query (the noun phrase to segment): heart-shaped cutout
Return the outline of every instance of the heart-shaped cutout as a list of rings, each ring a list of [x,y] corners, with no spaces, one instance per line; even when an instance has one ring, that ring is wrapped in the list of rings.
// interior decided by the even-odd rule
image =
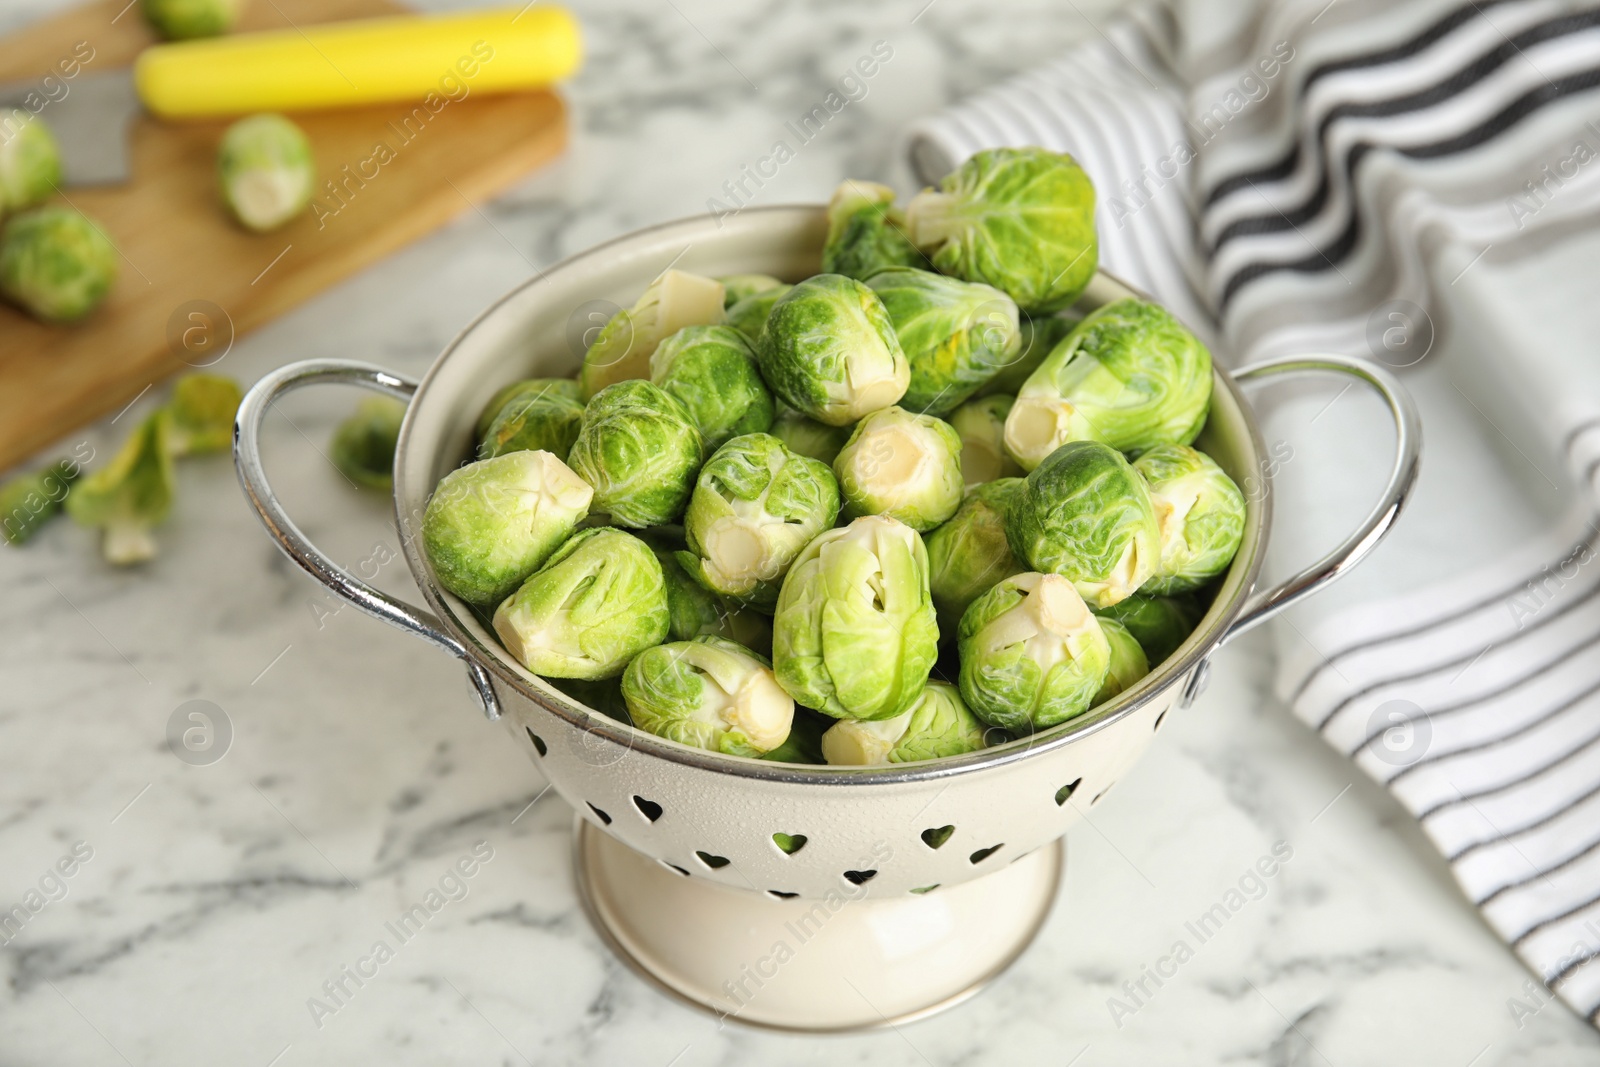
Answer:
[[[772,835],[772,839],[778,848],[787,855],[792,855],[798,852],[806,845],[808,838],[804,835],[792,835],[779,832]]]
[[[1003,847],[1003,843],[975,851],[970,855],[969,860],[971,864],[975,865],[981,862],[996,852]]]
[[[843,877],[848,881],[856,885],[861,885],[875,877],[879,873],[875,870],[861,871],[852,871],[848,870],[843,873]]]
[[[632,801],[638,811],[652,823],[658,820],[663,815],[663,810],[660,805],[634,794]]]
[[[923,842],[931,849],[938,849],[949,840],[955,830],[954,825],[947,825],[942,827],[926,829],[920,835]]]
[[[1060,788],[1055,795],[1055,803],[1059,806],[1063,806],[1081,784],[1083,778],[1079,778]]]
[[[696,851],[696,855],[704,865],[712,869],[719,869],[726,866],[730,863],[729,859],[702,851]]]

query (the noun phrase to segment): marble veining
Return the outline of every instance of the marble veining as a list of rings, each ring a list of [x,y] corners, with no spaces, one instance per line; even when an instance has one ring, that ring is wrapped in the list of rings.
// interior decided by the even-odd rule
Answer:
[[[571,815],[507,736],[475,713],[456,663],[328,598],[271,546],[243,502],[226,458],[187,462],[157,562],[121,572],[97,563],[92,536],[60,522],[0,566],[0,905],[46,901],[0,950],[0,1064],[617,1064],[670,1067],[757,1063],[990,1064],[1438,1064],[1454,1067],[1600,1061],[1597,1034],[1523,985],[1529,978],[1470,910],[1410,822],[1384,794],[1292,720],[1269,696],[1270,644],[1258,634],[1220,655],[1211,687],[1069,839],[1069,872],[1059,905],[1035,947],[988,992],[953,1013],[896,1030],[816,1041],[719,1026],[654,992],[606,951],[576,903],[569,862]],[[1093,35],[1110,0],[892,0],[883,4],[601,0],[575,3],[590,38],[588,67],[570,88],[574,142],[564,159],[494,202],[238,343],[221,368],[247,382],[291,359],[356,355],[417,375],[464,322],[535,269],[640,226],[701,211],[879,40],[894,50],[866,91],[794,154],[749,202],[820,201],[847,174],[907,183],[895,150],[905,122]],[[296,395],[267,426],[268,469],[308,535],[346,564],[377,558],[381,588],[413,598],[386,504],[345,485],[318,451],[352,395]],[[204,766],[178,761],[165,743],[174,709],[197,698],[222,709],[233,732],[225,757]],[[107,455],[150,398],[124,416],[62,440]],[[0,9],[0,32],[59,7],[57,0],[14,0]],[[398,917],[434,892],[446,901],[404,939],[389,931]],[[1189,927],[1234,892],[1242,904],[1202,941]],[[359,986],[341,975],[382,941],[389,954]],[[1276,846],[1293,853],[1269,878],[1241,881]],[[92,852],[67,878],[41,883],[75,847]],[[459,862],[489,852],[470,877],[451,877]]]

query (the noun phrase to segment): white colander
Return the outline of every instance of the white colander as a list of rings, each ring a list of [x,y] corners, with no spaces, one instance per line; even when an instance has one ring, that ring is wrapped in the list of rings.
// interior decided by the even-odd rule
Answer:
[[[475,418],[497,388],[519,378],[574,374],[591,330],[669,266],[708,275],[763,272],[795,281],[818,271],[826,223],[821,207],[750,209],[728,219],[696,218],[644,230],[567,260],[500,299],[455,339],[418,384],[364,362],[321,360],[288,365],[257,382],[238,411],[235,457],[244,491],[289,558],[359,608],[426,639],[464,660],[478,700],[580,816],[579,877],[589,908],[613,944],[657,982],[699,1004],[750,1022],[809,1029],[845,1028],[905,1017],[956,999],[1009,962],[1028,943],[1054,896],[1059,850],[1052,846],[1087,807],[1098,803],[1148,746],[1172,709],[1188,704],[1204,684],[1208,657],[1218,646],[1347,570],[1379,541],[1398,513],[1415,478],[1420,444],[1419,419],[1400,385],[1381,368],[1335,356],[1284,359],[1216,376],[1210,420],[1198,444],[1249,491],[1244,541],[1207,614],[1180,649],[1137,685],[1091,713],[1025,740],[955,759],[883,768],[812,768],[722,756],[677,745],[589,711],[516,664],[463,603],[441,589],[419,545],[420,517],[435,483],[471,454]],[[274,498],[261,465],[257,435],[270,404],[295,387],[328,382],[364,385],[409,401],[394,461],[395,507],[406,559],[432,613],[393,599],[351,576],[307,541]],[[1310,369],[1362,379],[1381,394],[1396,422],[1396,461],[1380,502],[1355,533],[1329,555],[1278,588],[1255,592],[1270,516],[1262,441],[1237,382]],[[1134,291],[1102,271],[1080,302],[1086,310]],[[919,929],[915,951],[882,929]],[[840,967],[854,976],[851,995],[829,978]],[[775,964],[773,947],[786,937],[792,952]]]

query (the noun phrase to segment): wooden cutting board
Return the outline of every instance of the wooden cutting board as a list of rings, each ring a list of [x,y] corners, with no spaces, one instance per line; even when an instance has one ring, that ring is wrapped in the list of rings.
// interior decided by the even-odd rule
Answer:
[[[562,150],[567,136],[564,109],[555,94],[538,92],[494,97],[470,95],[403,129],[411,104],[293,115],[313,141],[321,180],[340,183],[338,196],[322,185],[316,202],[324,206],[272,234],[250,235],[227,217],[216,190],[215,150],[226,122],[170,124],[142,115],[131,130],[132,182],[117,188],[67,188],[58,195],[99,221],[124,254],[119,278],[104,306],[76,326],[46,326],[0,304],[0,471],[80,425],[120,408],[170,374],[209,363],[240,335],[444,223],[507,187]],[[83,74],[128,66],[155,39],[129,0],[104,0],[70,11],[0,41],[0,82],[42,78],[85,41],[94,53]],[[393,13],[404,9],[388,0],[248,0],[239,30],[260,30]],[[387,162],[372,163],[380,141],[392,149]]]

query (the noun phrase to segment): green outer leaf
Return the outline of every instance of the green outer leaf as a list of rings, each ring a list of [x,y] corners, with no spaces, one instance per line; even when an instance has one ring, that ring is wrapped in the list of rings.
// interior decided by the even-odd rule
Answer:
[[[1004,421],[1015,401],[1014,397],[1002,394],[990,394],[966,402],[947,418],[963,441],[961,464],[964,482],[968,488],[1002,478],[1021,477],[1025,472],[1004,449]]]
[[[908,209],[908,229],[914,241],[932,256],[933,264],[940,272],[991,285],[1009,294],[1023,310],[1033,313],[1058,310],[1071,304],[1087,286],[1097,268],[1097,244],[1094,220],[1095,192],[1089,177],[1071,156],[1031,147],[994,149],[977,152],[940,183],[940,192],[928,191],[913,199]]]
[[[962,441],[952,426],[934,416],[911,413],[893,405],[865,416],[833,463],[844,501],[843,515],[848,519],[866,515],[888,515],[920,532],[931,530],[951,517],[960,505],[964,486],[960,465]],[[900,470],[896,462],[914,455],[921,457],[914,470]]]
[[[423,513],[423,546],[441,586],[462,599],[481,608],[492,608],[509,596],[565,542],[589,508],[588,489],[557,458],[543,452],[520,451],[466,465],[441,478]]]
[[[1011,504],[1006,531],[1013,553],[1034,570],[1067,576],[1090,606],[1101,607],[1138,588],[1151,574],[1160,551],[1159,533],[1150,499],[1142,478],[1116,450],[1099,442],[1077,441],[1058,448],[1025,479],[1025,486]],[[1133,566],[1125,589],[1107,588],[1131,550]]]
[[[930,569],[930,592],[937,610],[942,635],[953,638],[961,619],[970,603],[1003,579],[1024,570],[1010,549],[1006,535],[1006,514],[1010,501],[1024,488],[1021,478],[1008,478],[981,485],[968,492],[955,516],[925,537]]]
[[[1148,483],[1162,533],[1161,555],[1154,573],[1141,589],[1152,594],[1169,594],[1196,589],[1228,568],[1242,540],[1246,511],[1245,497],[1227,474],[1207,454],[1183,445],[1163,445],[1144,453],[1133,465]],[[1192,501],[1182,522],[1163,520],[1175,504],[1187,505]]]
[[[1110,648],[1097,624],[1072,637],[1056,636],[1020,622],[1012,612],[1026,612],[1028,599],[1036,593],[1028,586],[1040,580],[1038,573],[1025,573],[1006,578],[972,603],[963,616],[957,636],[960,653],[960,690],[970,709],[983,721],[1020,734],[1047,727],[1079,715],[1090,707],[1109,670]]]
[[[8,220],[0,234],[0,294],[43,322],[73,323],[87,317],[108,294],[118,274],[118,256],[115,246],[98,225],[73,209],[51,206],[29,210]]]
[[[829,425],[845,425],[870,412],[897,402],[911,373],[887,312],[874,292],[859,281],[835,274],[820,274],[797,284],[774,303],[757,347],[760,370],[775,396],[792,408]],[[862,383],[870,383],[870,396],[862,393]]]
[[[774,414],[773,400],[756,367],[754,351],[741,333],[727,325],[685,327],[664,340],[650,358],[651,380],[682,403],[701,432],[707,452],[714,451],[732,437],[769,430]]]
[[[659,645],[642,651],[629,663],[623,675],[622,692],[634,725],[651,733],[693,747],[739,756],[759,757],[767,750],[724,716],[727,702],[754,674],[770,671],[770,664],[734,642],[716,637],[702,637],[689,641]]]
[[[831,467],[832,463],[849,439],[854,427],[837,427],[818,422],[779,403],[774,420],[768,432],[783,441],[791,452],[817,460]]]
[[[577,397],[576,383],[563,380],[546,379],[516,384],[516,390],[507,396],[480,437],[477,457],[483,459],[521,450],[545,450],[565,462],[581,428],[585,407]]]
[[[57,142],[45,121],[25,110],[0,108],[0,217],[36,206],[48,198],[61,183],[62,173]]]
[[[1152,668],[1158,667],[1185,641],[1204,613],[1190,597],[1151,596],[1139,594],[1105,608],[1096,609],[1096,615],[1122,623],[1141,645]]]
[[[1097,705],[1127,690],[1150,672],[1150,666],[1146,654],[1127,627],[1110,617],[1099,617],[1099,625],[1108,642],[1110,652],[1108,673],[1103,684],[1093,699],[1093,705]]]
[[[769,610],[776,603],[780,584],[795,558],[816,534],[832,526],[840,510],[840,492],[832,471],[820,462],[791,452],[779,439],[767,434],[752,434],[734,438],[717,451],[701,470],[684,521],[688,551],[679,557],[690,574],[709,590],[737,601]],[[724,560],[713,560],[710,546],[717,531],[727,528],[743,529],[759,539],[763,552],[762,566],[754,576]]]
[[[774,289],[787,288],[787,284],[774,276],[762,274],[740,274],[720,277],[715,279],[724,286],[724,308],[729,309],[747,297]]]
[[[583,405],[581,389],[576,379],[534,378],[512,382],[498,389],[483,409],[474,428],[474,435],[480,442],[491,425],[504,408],[515,398],[527,395],[553,394],[569,398]]]
[[[1123,452],[1138,452],[1167,443],[1188,444],[1199,434],[1208,413],[1213,380],[1211,355],[1202,343],[1166,310],[1150,302],[1128,298],[1104,306],[1087,316],[1050,354],[1018,392],[1019,403],[1032,398],[1066,402],[1075,413],[1076,436],[1100,440]]]
[[[734,304],[727,309],[727,325],[739,331],[753,347],[758,344],[773,305],[793,287],[787,283],[777,287],[752,294]]]
[[[945,277],[930,272],[903,268],[879,271],[867,280],[889,315],[910,367],[909,385],[899,405],[908,410],[943,416],[956,408],[1014,359],[1021,343],[1017,307],[1008,295],[990,286]]]
[[[829,229],[822,256],[822,272],[843,275],[864,281],[880,270],[897,267],[931,268],[928,261],[904,233],[904,217],[893,204],[893,189],[875,183],[847,180],[838,187],[828,206]]]
[[[871,515],[818,535],[797,558],[783,583],[774,620],[774,661],[779,684],[800,704],[839,718],[882,719],[904,712],[921,692],[937,655],[937,623],[929,594],[926,551],[915,531],[891,519]]]
[[[580,429],[568,456],[573,470],[596,490],[592,510],[605,513],[622,526],[641,528],[671,522],[681,515],[689,500],[702,459],[702,439],[689,414],[678,400],[650,382],[635,379],[619,382],[598,392],[585,409]]]
[[[981,397],[999,393],[1015,396],[1026,381],[1058,344],[1068,336],[1081,317],[1068,311],[1061,314],[1038,317],[1022,316],[1019,321],[1019,343],[1009,362],[973,395]]]
[[[670,621],[663,574],[656,556],[641,539],[615,528],[593,528],[575,533],[494,612],[493,626],[508,649],[529,671],[550,677],[592,679],[618,676],[634,656],[666,639]]]
[[[922,695],[912,706],[910,724],[888,757],[889,763],[907,763],[962,755],[986,747],[985,725],[969,709],[955,686],[941,682],[929,682]]]

